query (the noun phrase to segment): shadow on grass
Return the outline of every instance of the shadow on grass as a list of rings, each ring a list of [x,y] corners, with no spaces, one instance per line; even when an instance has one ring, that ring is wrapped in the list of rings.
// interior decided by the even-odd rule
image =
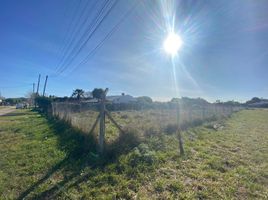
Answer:
[[[101,170],[108,164],[115,161],[121,154],[126,153],[139,143],[139,140],[134,136],[133,136],[131,131],[126,133],[125,135],[121,135],[114,143],[105,145],[107,146],[105,153],[101,156],[97,154],[97,139],[91,134],[86,134],[72,127],[67,123],[61,120],[47,118],[47,121],[51,129],[58,138],[58,148],[66,152],[67,156],[61,161],[56,164],[39,180],[19,195],[18,200],[26,199],[54,199],[58,195],[65,192],[64,191],[68,188],[78,185],[78,184],[87,180],[91,177],[98,175],[95,170],[97,169]],[[64,179],[50,186],[45,190],[40,193],[29,195],[48,181],[55,173],[60,172],[64,175]],[[91,170],[87,173],[83,174],[84,169],[89,167]],[[124,147],[120,146],[124,141]]]

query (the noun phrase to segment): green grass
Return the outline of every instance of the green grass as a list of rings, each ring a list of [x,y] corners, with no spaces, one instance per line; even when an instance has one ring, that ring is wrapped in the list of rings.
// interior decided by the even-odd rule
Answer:
[[[27,111],[18,111],[10,116],[0,117],[0,199],[69,199],[115,199],[246,199],[268,199],[268,110],[244,110],[234,114],[223,123],[224,129],[216,131],[209,124],[186,130],[183,134],[185,141],[186,156],[182,159],[178,154],[178,140],[175,134],[165,134],[151,135],[138,141],[135,148],[125,148],[129,139],[132,143],[135,137],[128,135],[132,139],[127,138],[115,141],[114,146],[109,146],[112,152],[103,158],[96,154],[94,138],[87,136],[61,122],[50,120],[35,112]]]

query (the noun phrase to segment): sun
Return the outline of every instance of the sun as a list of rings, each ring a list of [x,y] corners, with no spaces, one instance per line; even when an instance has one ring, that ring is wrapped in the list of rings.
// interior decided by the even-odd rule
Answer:
[[[164,47],[165,51],[173,56],[177,54],[177,53],[181,48],[183,44],[183,42],[180,36],[175,33],[171,32],[173,33],[169,33],[169,34],[165,40],[164,43]]]

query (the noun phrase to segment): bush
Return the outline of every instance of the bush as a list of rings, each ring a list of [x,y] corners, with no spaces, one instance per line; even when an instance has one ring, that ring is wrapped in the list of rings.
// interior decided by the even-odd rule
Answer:
[[[107,144],[106,149],[106,151],[107,157],[112,158],[118,157],[117,156],[130,151],[135,147],[136,147],[140,144],[142,140],[141,135],[137,130],[128,128],[130,129],[125,130],[125,132],[124,133],[120,133],[119,137],[112,143],[111,144]]]
[[[52,108],[52,99],[47,97],[41,97],[39,96],[35,98],[35,101],[38,106],[39,110],[44,113],[49,114],[51,114]]]
[[[131,167],[137,167],[139,165],[152,165],[155,161],[156,163],[157,159],[155,151],[151,151],[147,145],[143,143],[136,147],[135,147],[133,151],[130,154],[128,160]]]
[[[156,127],[154,126],[150,126],[152,127],[147,128],[144,133],[146,137],[147,136],[150,137],[151,136],[155,136],[160,134],[160,130]]]
[[[168,134],[172,134],[176,133],[178,129],[178,125],[176,124],[168,124],[165,129],[165,132]]]

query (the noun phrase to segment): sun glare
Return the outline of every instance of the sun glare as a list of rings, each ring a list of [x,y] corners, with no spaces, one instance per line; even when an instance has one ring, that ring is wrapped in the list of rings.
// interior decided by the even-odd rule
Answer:
[[[173,56],[179,51],[182,46],[183,42],[180,36],[175,33],[169,33],[169,34],[164,42],[164,47],[165,51]]]

